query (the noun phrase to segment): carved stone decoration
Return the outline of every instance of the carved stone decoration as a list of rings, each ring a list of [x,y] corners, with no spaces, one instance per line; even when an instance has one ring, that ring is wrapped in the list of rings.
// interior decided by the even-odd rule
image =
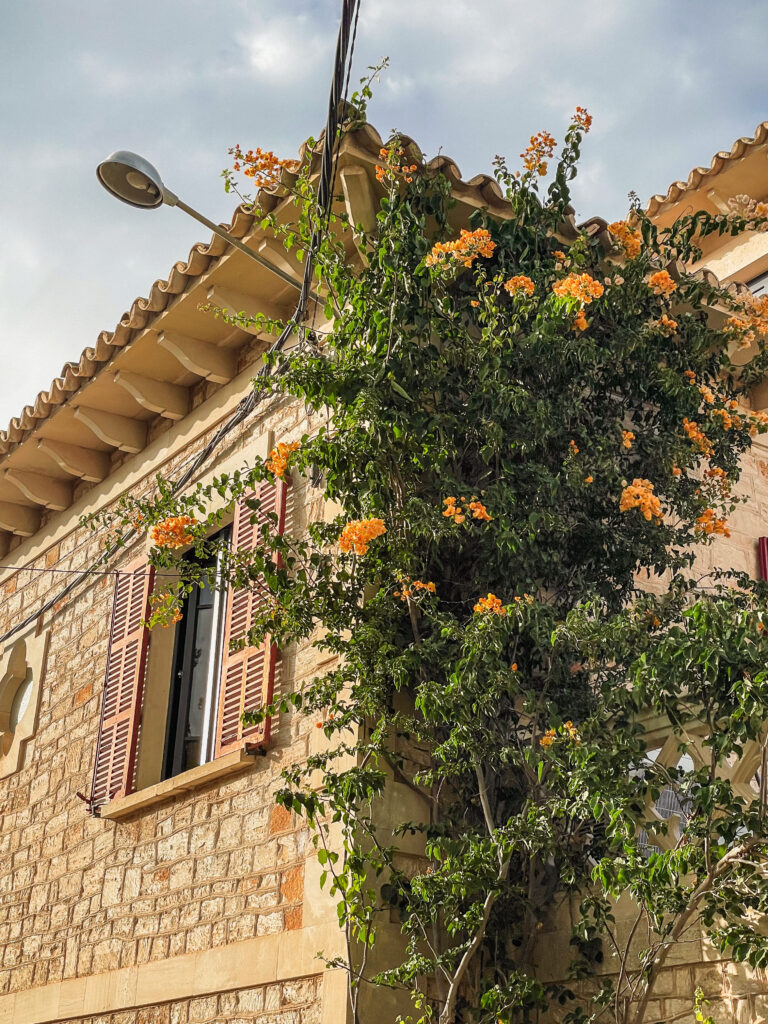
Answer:
[[[49,630],[37,636],[30,633],[9,643],[0,656],[0,778],[4,778],[18,770],[26,744],[35,733],[37,727],[42,683]]]

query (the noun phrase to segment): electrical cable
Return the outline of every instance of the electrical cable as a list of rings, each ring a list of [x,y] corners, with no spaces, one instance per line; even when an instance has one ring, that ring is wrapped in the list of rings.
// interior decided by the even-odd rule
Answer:
[[[322,152],[317,195],[317,213],[320,224],[330,217],[338,151],[337,143],[345,115],[345,79],[347,89],[361,0],[342,0],[342,12],[338,35]],[[171,486],[171,494],[177,494],[217,448],[223,439],[255,410],[270,389],[262,387],[259,391],[255,388],[239,402],[233,414],[216,432],[187,469]],[[66,597],[118,551],[127,546],[140,534],[132,526],[121,538],[121,543],[107,547],[100,557],[86,570],[77,570],[77,577],[25,618],[0,636],[0,645],[27,627]],[[289,339],[300,326],[310,294],[315,255],[322,238],[321,229],[315,227],[305,263],[302,285],[295,310],[278,337],[268,350],[269,355],[282,350]],[[267,378],[273,371],[271,365],[265,362],[255,380]],[[279,363],[275,369],[279,373],[282,367]],[[109,573],[117,575],[117,569]]]

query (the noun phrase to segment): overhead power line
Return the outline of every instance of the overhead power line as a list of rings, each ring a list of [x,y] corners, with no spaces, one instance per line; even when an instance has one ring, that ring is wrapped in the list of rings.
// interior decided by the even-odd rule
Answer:
[[[318,184],[316,218],[312,238],[305,262],[301,289],[295,309],[279,336],[268,350],[269,354],[282,351],[290,338],[301,325],[310,294],[315,258],[330,216],[336,172],[340,134],[344,118],[361,0],[342,0],[342,8],[333,69]],[[218,430],[171,487],[171,494],[178,494],[218,448],[225,437],[241,423],[258,407],[269,390],[257,385],[240,401],[233,414]],[[33,612],[0,636],[0,644],[26,628],[93,575],[119,551],[133,541],[138,533],[133,527],[122,536],[120,545],[107,547],[103,553],[89,568],[77,571],[77,576]],[[261,382],[274,371],[266,362],[255,379]],[[117,574],[117,570],[101,571],[105,574]]]

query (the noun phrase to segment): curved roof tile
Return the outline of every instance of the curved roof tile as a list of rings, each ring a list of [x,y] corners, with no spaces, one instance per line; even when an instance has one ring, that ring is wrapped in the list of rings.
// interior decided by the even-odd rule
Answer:
[[[768,140],[768,121],[762,121],[757,127],[752,137],[742,137],[736,140],[729,151],[720,151],[713,156],[708,167],[696,167],[690,173],[686,182],[676,181],[670,185],[665,195],[659,194],[653,195],[648,202],[646,212],[653,218],[663,206],[675,202],[686,192],[699,188],[703,181],[718,174],[731,162],[740,158],[753,149],[766,144]]]

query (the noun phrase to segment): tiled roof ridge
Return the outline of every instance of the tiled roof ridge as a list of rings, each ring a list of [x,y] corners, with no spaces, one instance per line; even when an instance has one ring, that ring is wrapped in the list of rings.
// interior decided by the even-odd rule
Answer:
[[[729,151],[718,151],[712,158],[708,167],[698,166],[692,169],[686,181],[674,181],[668,188],[666,194],[655,194],[649,199],[646,209],[648,215],[653,218],[663,206],[677,201],[684,193],[698,188],[705,179],[713,177],[720,173],[726,165],[744,156],[747,151],[768,143],[768,121],[762,121],[757,126],[753,136],[742,136],[735,141]]]

